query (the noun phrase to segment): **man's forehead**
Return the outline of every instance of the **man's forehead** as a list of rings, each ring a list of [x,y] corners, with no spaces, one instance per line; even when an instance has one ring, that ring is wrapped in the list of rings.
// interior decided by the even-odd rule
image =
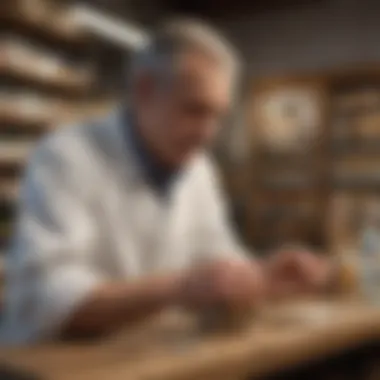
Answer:
[[[206,54],[202,52],[194,50],[190,51],[192,50],[179,54],[176,60],[176,68],[178,73],[183,75],[194,76],[201,76],[213,74],[218,75],[221,79],[225,76],[225,80],[230,79],[231,75],[230,71],[228,67],[211,55]]]
[[[190,54],[180,61],[178,63],[177,77],[179,85],[185,86],[188,91],[194,90],[207,92],[211,91],[228,94],[231,92],[232,86],[232,77],[226,68],[222,65],[204,56],[195,54],[193,55]]]

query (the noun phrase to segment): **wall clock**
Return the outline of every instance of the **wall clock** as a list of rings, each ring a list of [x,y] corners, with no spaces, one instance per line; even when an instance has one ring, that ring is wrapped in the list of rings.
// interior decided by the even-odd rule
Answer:
[[[310,147],[318,138],[319,127],[321,123],[322,116],[321,97],[319,91],[313,88],[305,87],[282,87],[282,88],[266,91],[258,95],[255,104],[255,122],[253,128],[257,129],[255,134],[259,140],[259,144],[270,150],[276,151],[303,150],[309,149]]]

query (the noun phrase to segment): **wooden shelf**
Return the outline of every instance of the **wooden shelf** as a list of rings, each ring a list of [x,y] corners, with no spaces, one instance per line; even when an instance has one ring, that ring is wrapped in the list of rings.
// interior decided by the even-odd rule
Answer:
[[[315,181],[312,181],[306,180],[304,181],[264,181],[261,185],[260,187],[264,190],[271,191],[298,191],[307,190],[315,188]]]
[[[256,155],[254,159],[259,161],[261,166],[268,167],[289,168],[289,167],[309,170],[310,166],[315,164],[316,160],[312,153],[298,154],[272,154],[263,152]]]
[[[21,109],[20,110],[12,109],[6,110],[0,109],[0,123],[4,125],[8,124],[9,125],[13,125],[22,126],[26,128],[33,126],[43,126],[47,127],[51,123],[52,123],[54,119],[54,115],[45,114],[47,115],[40,114],[32,116],[27,114],[23,113]]]
[[[0,166],[20,166],[24,165],[31,150],[34,145],[34,142],[9,142],[0,141]]]
[[[13,125],[36,126],[47,126],[57,120],[57,115],[59,115],[59,107],[53,103],[41,98],[35,98],[21,95],[15,96],[10,94],[7,96],[2,96],[0,100],[0,122],[4,125],[9,124]]]
[[[333,142],[332,147],[332,151],[334,155],[338,156],[361,155],[365,154],[366,155],[380,155],[380,138],[376,139],[366,139],[361,141],[357,140],[352,142],[348,141]]]
[[[115,103],[111,101],[86,102],[82,104],[65,104],[65,106],[59,103],[49,102],[47,98],[45,105],[42,99],[40,110],[29,110],[22,97],[15,97],[13,100],[10,95],[9,99],[0,99],[0,132],[5,131],[14,130],[20,132],[31,132],[36,135],[45,132],[49,131],[75,123],[79,123],[83,120],[106,114],[113,107]]]
[[[56,6],[52,6],[52,2],[46,1],[39,1],[39,6],[28,0],[13,0],[11,1],[5,0],[0,13],[0,21],[5,24],[28,30],[46,38],[69,44],[82,45],[85,40],[85,36],[79,25],[76,24],[68,11]]]
[[[373,189],[380,189],[380,178],[372,178],[369,176],[361,176],[363,177],[351,178],[334,178],[333,183],[334,187],[339,190],[361,190],[365,191]]]
[[[0,93],[0,133],[2,137],[0,141],[0,214],[0,254],[8,244],[12,231],[17,203],[19,199],[19,178],[23,169],[36,142],[44,133],[58,128],[72,125],[105,112],[114,101],[107,99],[98,99],[101,93],[96,91],[96,73],[90,64],[97,58],[92,55],[92,45],[84,31],[74,19],[69,2],[50,0],[0,0],[0,21],[5,37],[1,42],[0,65],[0,77],[3,81]],[[0,283],[1,281],[1,259],[0,261]]]
[[[18,42],[7,42],[2,49],[2,59],[0,62],[0,75],[39,85],[48,86],[64,90],[78,91],[83,92],[90,89],[93,79],[89,69],[88,70],[71,67],[52,56],[40,51],[35,50],[31,46]]]
[[[19,194],[19,186],[18,181],[1,179],[0,186],[0,198],[4,201],[9,203],[13,203],[17,202]]]

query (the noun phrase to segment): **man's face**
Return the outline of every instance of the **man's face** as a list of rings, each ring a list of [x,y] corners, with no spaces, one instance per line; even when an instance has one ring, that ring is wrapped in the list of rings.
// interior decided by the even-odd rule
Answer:
[[[166,84],[154,85],[150,94],[148,90],[144,101],[140,103],[140,113],[144,113],[141,119],[145,125],[143,131],[148,142],[159,158],[167,164],[173,166],[179,166],[188,160],[192,155],[212,142],[221,125],[223,119],[229,110],[231,99],[231,77],[225,69],[209,58],[194,54],[182,55],[174,75]]]

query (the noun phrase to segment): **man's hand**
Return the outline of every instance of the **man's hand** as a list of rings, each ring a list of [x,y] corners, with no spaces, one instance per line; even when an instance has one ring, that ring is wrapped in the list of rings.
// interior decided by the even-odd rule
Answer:
[[[268,281],[269,295],[276,298],[281,297],[292,296],[322,292],[328,285],[331,280],[332,272],[333,274],[332,265],[328,259],[324,258],[305,250],[282,250],[270,257],[266,264],[266,272]]]
[[[180,289],[178,301],[187,307],[197,309],[222,308],[238,312],[252,307],[259,302],[260,302],[264,294],[265,285],[263,272],[260,266],[254,262],[220,261],[221,262],[212,263],[197,267],[190,271],[183,281]]]

